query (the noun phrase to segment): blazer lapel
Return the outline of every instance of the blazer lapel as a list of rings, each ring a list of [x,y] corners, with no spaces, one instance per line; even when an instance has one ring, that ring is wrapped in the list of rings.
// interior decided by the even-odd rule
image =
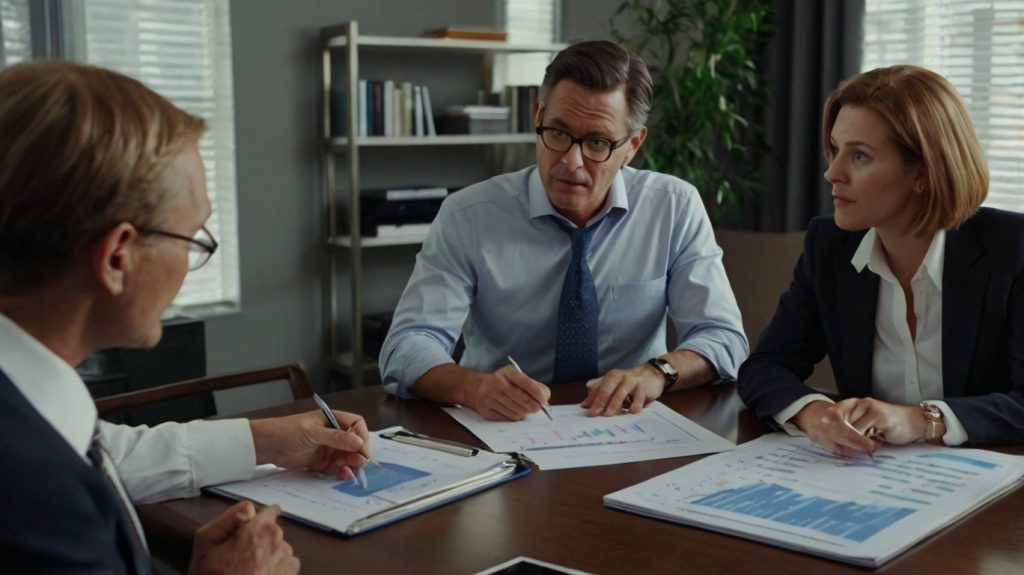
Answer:
[[[848,237],[846,248],[840,257],[834,258],[835,278],[837,285],[841,339],[844,349],[842,353],[845,370],[848,376],[846,389],[838,388],[842,395],[852,397],[866,397],[871,395],[871,379],[875,330],[874,331],[879,277],[865,267],[859,274],[850,262],[864,234],[855,234]]]
[[[947,231],[943,270],[942,303],[942,359],[943,389],[945,397],[954,397],[963,395],[971,365],[980,318],[990,274],[989,270],[975,264],[983,252],[969,223],[956,230]]]

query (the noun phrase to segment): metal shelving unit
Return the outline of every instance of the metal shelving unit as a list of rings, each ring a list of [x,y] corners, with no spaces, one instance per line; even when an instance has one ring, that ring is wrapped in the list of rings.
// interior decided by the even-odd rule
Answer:
[[[407,56],[424,51],[480,54],[483,67],[481,84],[489,91],[491,77],[489,72],[496,54],[528,53],[555,53],[565,48],[565,44],[513,44],[502,42],[360,35],[356,21],[325,27],[320,30],[322,91],[320,95],[322,152],[322,197],[326,250],[325,276],[323,283],[327,355],[332,368],[348,376],[356,387],[362,386],[364,373],[377,368],[376,362],[364,356],[362,327],[363,309],[363,250],[376,247],[420,244],[426,234],[414,234],[392,237],[362,238],[360,222],[360,149],[366,147],[468,146],[525,144],[535,142],[536,135],[529,133],[517,133],[478,135],[441,135],[430,137],[400,137],[358,136],[358,98],[347,98],[347,137],[332,136],[330,99],[333,76],[332,61],[338,57],[344,62],[345,73],[342,79],[347,94],[356,94],[358,89],[360,53],[365,50]],[[340,330],[337,276],[339,269],[339,254],[347,251],[351,281],[351,298],[350,345],[348,350],[340,350]],[[339,157],[344,157],[348,170],[348,235],[340,235],[338,223],[338,192],[335,170]]]

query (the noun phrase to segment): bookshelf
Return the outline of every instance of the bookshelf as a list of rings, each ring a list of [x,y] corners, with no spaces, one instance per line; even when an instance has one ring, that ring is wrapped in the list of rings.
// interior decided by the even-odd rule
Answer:
[[[416,59],[474,56],[480,61],[478,89],[491,93],[495,55],[522,53],[545,53],[554,56],[565,44],[516,44],[498,41],[361,35],[356,21],[324,27],[320,31],[320,65],[322,89],[319,95],[322,178],[322,204],[326,250],[323,284],[327,362],[332,370],[349,378],[354,387],[361,387],[365,379],[377,369],[376,359],[364,357],[363,332],[364,292],[364,250],[394,246],[414,246],[423,242],[425,233],[363,238],[359,218],[362,181],[361,151],[409,148],[413,153],[426,147],[452,148],[471,146],[507,146],[533,144],[537,137],[531,133],[471,134],[448,134],[432,136],[360,136],[358,130],[359,117],[358,98],[348,97],[342,112],[346,115],[344,135],[332,134],[331,99],[335,82],[341,82],[344,92],[350,95],[359,93],[360,65],[370,58],[374,62],[392,59],[411,69],[416,66]],[[350,281],[349,321],[342,321],[338,274],[346,258]],[[336,177],[339,165],[348,171],[344,181]],[[348,348],[342,349],[342,333],[348,329]],[[343,216],[349,234],[340,233]],[[466,93],[465,101],[474,101],[476,94]],[[338,208],[343,205],[348,209],[342,217]],[[337,75],[335,65],[344,71]]]

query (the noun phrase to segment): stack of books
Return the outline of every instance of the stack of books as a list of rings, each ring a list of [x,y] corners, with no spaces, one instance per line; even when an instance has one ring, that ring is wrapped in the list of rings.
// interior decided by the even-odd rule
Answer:
[[[511,112],[510,108],[506,106],[472,105],[450,106],[437,119],[437,128],[439,133],[446,134],[500,134],[509,132]]]
[[[460,27],[451,26],[442,28],[426,30],[423,36],[428,37],[449,39],[472,40],[499,41],[502,42],[507,40],[507,32],[490,28]]]

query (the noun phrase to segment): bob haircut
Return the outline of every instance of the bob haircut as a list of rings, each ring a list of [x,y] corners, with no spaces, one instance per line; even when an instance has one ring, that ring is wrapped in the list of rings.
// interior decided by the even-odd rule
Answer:
[[[890,136],[897,145],[908,163],[923,165],[926,177],[921,208],[911,224],[913,234],[920,236],[955,227],[974,215],[988,194],[989,175],[977,136],[963,101],[951,84],[936,72],[912,65],[898,65],[873,70],[853,76],[832,93],[825,104],[823,116],[823,146],[826,160],[832,162],[831,133],[840,109],[847,105],[867,108],[879,115],[890,126]]]

